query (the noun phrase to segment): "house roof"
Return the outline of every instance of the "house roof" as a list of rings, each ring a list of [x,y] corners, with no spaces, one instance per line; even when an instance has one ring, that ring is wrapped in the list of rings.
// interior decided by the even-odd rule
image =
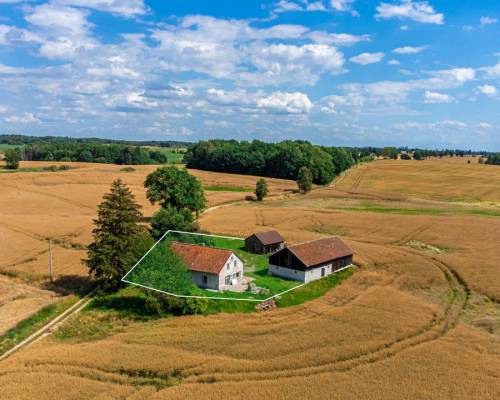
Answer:
[[[274,231],[258,232],[253,234],[252,236],[256,236],[263,245],[267,245],[285,242],[283,238],[277,231],[273,230]]]
[[[288,248],[306,267],[310,267],[321,264],[326,263],[335,259],[345,257],[354,254],[353,250],[348,247],[339,237],[330,237],[322,239],[307,242],[290,246]]]
[[[223,268],[229,258],[234,253],[230,250],[210,247],[173,241],[171,244],[172,251],[179,256],[190,270],[195,271],[218,275]]]

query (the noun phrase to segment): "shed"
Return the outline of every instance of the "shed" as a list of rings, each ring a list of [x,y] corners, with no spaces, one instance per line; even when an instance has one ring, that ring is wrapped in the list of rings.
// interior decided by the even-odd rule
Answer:
[[[272,253],[281,249],[284,247],[284,239],[277,231],[273,230],[273,231],[262,232],[258,232],[251,235],[245,239],[245,247],[246,251],[253,253],[260,254],[267,254]]]

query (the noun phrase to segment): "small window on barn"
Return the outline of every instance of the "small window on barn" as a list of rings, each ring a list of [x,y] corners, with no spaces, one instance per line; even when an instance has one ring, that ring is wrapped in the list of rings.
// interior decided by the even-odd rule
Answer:
[[[208,282],[208,278],[207,275],[203,275],[202,278],[203,283],[206,284]]]

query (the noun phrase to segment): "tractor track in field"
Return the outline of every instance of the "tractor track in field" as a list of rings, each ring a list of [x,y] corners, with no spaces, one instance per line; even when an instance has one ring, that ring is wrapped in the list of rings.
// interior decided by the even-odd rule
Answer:
[[[457,323],[462,311],[466,308],[470,294],[470,289],[453,269],[435,257],[422,255],[418,250],[403,249],[403,251],[411,252],[427,259],[433,265],[440,270],[448,283],[451,299],[442,316],[434,319],[428,325],[408,336],[396,339],[391,342],[382,345],[368,352],[351,357],[347,357],[309,366],[294,368],[275,369],[271,372],[267,371],[257,372],[244,371],[226,372],[220,375],[216,373],[194,373],[185,377],[182,382],[203,382],[208,379],[213,379],[217,382],[251,381],[261,381],[300,376],[307,376],[330,372],[347,372],[361,366],[383,361],[396,355],[401,352],[438,339],[447,334]],[[402,250],[400,246],[394,245],[398,250]]]

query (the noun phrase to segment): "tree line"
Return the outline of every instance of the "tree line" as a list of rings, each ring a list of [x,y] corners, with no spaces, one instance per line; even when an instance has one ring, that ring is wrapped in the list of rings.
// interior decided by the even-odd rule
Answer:
[[[494,165],[500,165],[500,153],[495,153],[489,155],[485,163],[487,164]]]
[[[190,145],[190,142],[174,141],[158,141],[154,140],[148,141],[135,141],[119,139],[93,138],[76,138],[64,136],[35,136],[23,135],[5,134],[0,136],[0,144],[18,145],[22,145],[38,143],[64,143],[68,142],[83,143],[117,144],[120,144],[134,146],[148,146],[172,148],[184,148]]]
[[[360,156],[357,151],[352,152],[344,148],[317,146],[305,141],[285,141],[278,143],[267,143],[255,140],[251,142],[230,140],[210,140],[199,142],[190,146],[184,158],[187,167],[212,171],[245,174],[287,179],[297,179],[299,171],[302,167],[307,167],[312,174],[313,182],[317,184],[326,184],[332,181],[335,176],[344,171],[357,162]]]
[[[25,145],[21,150],[21,159],[27,161],[71,161],[95,163],[126,164],[135,164],[139,165],[148,164],[163,164],[168,162],[167,156],[160,151],[137,146],[132,146],[124,144],[81,143],[74,141],[65,141],[61,142],[47,143],[43,142]]]

